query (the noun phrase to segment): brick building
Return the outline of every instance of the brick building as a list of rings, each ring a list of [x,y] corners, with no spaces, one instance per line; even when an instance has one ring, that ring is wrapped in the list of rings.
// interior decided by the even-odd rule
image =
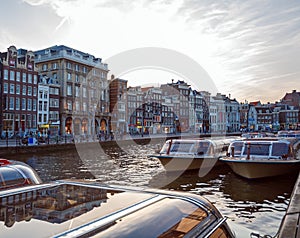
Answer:
[[[6,131],[9,137],[16,133],[22,134],[26,133],[35,132],[37,129],[37,97],[38,75],[38,69],[35,67],[34,52],[22,49],[17,50],[16,46],[10,46],[6,52],[0,53],[0,73],[1,93],[0,98],[1,102],[0,121],[0,131],[2,136]]]

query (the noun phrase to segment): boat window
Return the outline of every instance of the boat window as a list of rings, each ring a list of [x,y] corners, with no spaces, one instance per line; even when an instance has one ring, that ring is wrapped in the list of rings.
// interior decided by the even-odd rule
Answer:
[[[170,152],[176,152],[189,153],[191,148],[194,144],[195,143],[186,143],[178,142],[174,142],[172,145]]]
[[[250,154],[253,155],[259,155],[264,156],[269,155],[269,150],[270,144],[260,144],[248,143],[250,144],[245,144],[244,155],[247,155],[248,151],[248,146],[250,146]]]
[[[203,142],[199,142],[197,150],[198,155],[199,153],[203,154],[207,154],[210,144],[211,143],[207,142],[201,141]]]
[[[106,229],[92,237],[126,237],[130,238],[135,237],[141,237],[148,238],[157,237],[161,238],[176,237],[183,237],[202,222],[208,215],[206,211],[191,203],[180,199],[165,198],[156,203],[116,220]],[[215,219],[212,216],[212,221]]]
[[[272,156],[278,156],[287,155],[289,151],[289,147],[288,144],[284,143],[273,143],[272,150]]]
[[[162,154],[166,154],[168,150],[170,142],[168,141],[167,141],[162,148],[160,152]]]
[[[236,142],[232,143],[232,144],[230,148],[234,147],[234,155],[231,156],[237,156],[241,155],[243,146],[244,143],[242,142]],[[232,150],[229,152],[232,153]]]
[[[9,186],[21,184],[25,182],[25,180],[21,174],[16,170],[12,168],[8,168],[2,168],[0,174],[1,178],[2,177],[1,181],[2,180],[4,185],[0,185],[3,186]]]

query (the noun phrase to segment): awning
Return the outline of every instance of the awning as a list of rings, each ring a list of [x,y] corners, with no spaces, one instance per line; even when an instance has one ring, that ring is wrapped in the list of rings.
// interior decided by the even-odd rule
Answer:
[[[37,127],[42,128],[44,129],[44,128],[48,129],[49,128],[49,124],[43,124],[45,125],[40,125]]]

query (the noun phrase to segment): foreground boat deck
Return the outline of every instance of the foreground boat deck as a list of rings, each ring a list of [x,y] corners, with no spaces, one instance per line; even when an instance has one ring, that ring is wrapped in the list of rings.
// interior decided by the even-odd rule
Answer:
[[[288,209],[284,218],[281,225],[279,232],[279,238],[288,238],[286,237],[295,238],[300,238],[300,172],[299,175],[295,185],[294,188],[288,208]]]

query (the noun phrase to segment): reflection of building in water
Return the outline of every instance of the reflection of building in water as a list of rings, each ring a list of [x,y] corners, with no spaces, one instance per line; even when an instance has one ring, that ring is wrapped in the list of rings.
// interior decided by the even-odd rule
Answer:
[[[7,227],[11,227],[15,222],[28,221],[32,218],[47,221],[53,223],[61,223],[70,219],[78,216],[91,210],[95,207],[101,206],[101,203],[107,201],[107,190],[98,188],[80,186],[63,184],[61,185],[56,185],[49,188],[25,192],[19,194],[9,195],[4,197],[0,197],[0,221],[3,221]]]

